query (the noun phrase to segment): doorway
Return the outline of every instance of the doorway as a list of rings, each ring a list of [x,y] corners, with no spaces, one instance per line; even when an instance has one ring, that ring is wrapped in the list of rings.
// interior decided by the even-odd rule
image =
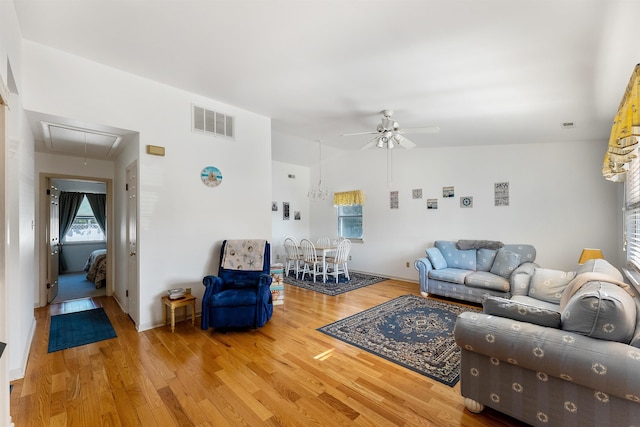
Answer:
[[[69,197],[73,198],[75,204],[68,219],[64,218],[64,213],[60,213],[60,224],[68,223],[64,230],[58,230],[54,223],[40,232],[45,234],[40,241],[47,242],[41,254],[40,268],[42,283],[40,294],[41,306],[51,303],[59,303],[71,300],[113,294],[112,281],[113,274],[111,249],[112,243],[112,197],[111,193],[112,183],[110,179],[45,174],[41,174],[41,214],[42,224],[51,224],[53,215],[52,202],[46,199],[53,189],[60,192],[60,200],[67,200],[66,204],[70,204]],[[59,246],[58,261],[51,250],[51,242],[58,238]],[[96,197],[101,200],[99,207],[94,206]],[[44,195],[46,203],[42,204]]]

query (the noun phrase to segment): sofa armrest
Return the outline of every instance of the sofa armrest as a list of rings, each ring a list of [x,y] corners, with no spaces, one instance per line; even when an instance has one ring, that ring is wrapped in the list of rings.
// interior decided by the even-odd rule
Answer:
[[[508,363],[537,372],[538,377],[543,381],[546,376],[551,376],[625,399],[637,402],[640,398],[637,385],[640,381],[640,349],[621,343],[596,339],[557,329],[537,325],[482,313],[465,312],[458,317],[454,332],[456,342],[462,349],[497,359],[502,363]]]
[[[422,282],[422,276],[424,275],[426,277],[429,271],[434,269],[428,257],[418,258],[414,263],[414,268],[420,272],[420,278]]]

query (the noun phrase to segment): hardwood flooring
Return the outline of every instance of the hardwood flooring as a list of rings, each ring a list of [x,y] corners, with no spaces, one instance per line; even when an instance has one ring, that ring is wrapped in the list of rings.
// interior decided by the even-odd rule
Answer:
[[[187,321],[177,322],[175,334],[166,326],[138,333],[129,318],[109,296],[60,304],[36,310],[37,330],[31,350],[25,378],[15,382],[11,398],[11,415],[16,426],[369,426],[523,426],[519,422],[489,409],[474,415],[464,408],[458,385],[452,388],[318,332],[317,328],[404,294],[419,294],[417,283],[390,280],[332,297],[285,284],[285,305],[275,306],[273,318],[261,329],[222,334],[212,330],[204,331]],[[50,315],[91,308],[103,306],[117,333],[117,338],[47,354]]]

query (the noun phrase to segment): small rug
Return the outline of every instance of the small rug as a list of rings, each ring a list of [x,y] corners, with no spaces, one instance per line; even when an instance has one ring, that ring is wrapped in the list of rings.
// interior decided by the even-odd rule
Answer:
[[[103,308],[94,309],[73,313],[51,316],[48,351],[50,353],[82,345],[109,339],[117,336]]]
[[[388,279],[383,277],[373,276],[360,273],[356,273],[350,272],[350,278],[348,282],[344,276],[339,276],[339,280],[337,284],[334,278],[328,278],[326,283],[322,283],[321,278],[318,277],[315,284],[312,279],[308,280],[300,280],[295,278],[295,274],[291,273],[283,278],[284,282],[288,284],[321,293],[333,296],[381,282]]]
[[[458,314],[467,311],[479,311],[474,309],[433,300],[413,295],[404,295],[359,313],[320,328],[319,331],[405,367],[449,386],[453,386],[459,381],[460,367],[460,350],[453,337],[453,330]]]

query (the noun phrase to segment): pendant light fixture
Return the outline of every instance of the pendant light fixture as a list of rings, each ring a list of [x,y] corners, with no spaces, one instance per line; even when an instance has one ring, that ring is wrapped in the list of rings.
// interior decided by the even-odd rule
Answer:
[[[310,189],[308,193],[308,198],[313,201],[326,200],[329,195],[330,191],[325,187],[323,187],[322,182],[322,141],[318,139],[319,149],[319,181],[317,187],[313,186]]]

